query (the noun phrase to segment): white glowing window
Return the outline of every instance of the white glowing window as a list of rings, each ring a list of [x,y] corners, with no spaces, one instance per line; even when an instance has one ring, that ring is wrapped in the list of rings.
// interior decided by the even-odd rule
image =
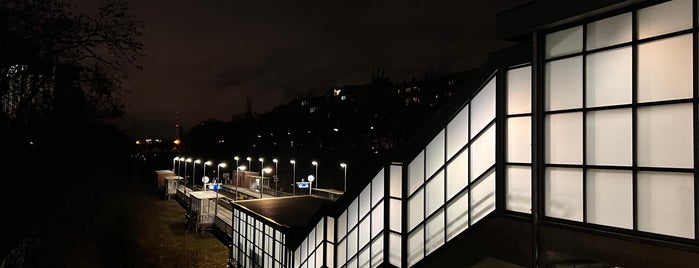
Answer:
[[[390,229],[397,232],[401,232],[402,230],[402,220],[401,201],[393,199],[390,199],[390,206],[389,211],[390,219],[388,219],[390,223]]]
[[[424,239],[423,226],[417,228],[414,232],[409,235],[408,240],[407,251],[408,257],[407,255],[408,266],[412,266],[419,261],[424,257]]]
[[[553,114],[546,116],[546,132],[545,143],[546,163],[567,164],[582,164],[582,113],[573,113]]]
[[[424,220],[424,201],[423,190],[421,189],[413,196],[408,201],[408,230],[412,229],[419,224]]]
[[[531,168],[527,166],[507,166],[506,187],[506,207],[508,210],[526,213],[531,213]]]
[[[347,240],[343,240],[342,242],[338,243],[337,250],[337,263],[338,267],[342,267],[346,262],[346,244]]]
[[[444,152],[445,148],[444,145],[445,131],[443,130],[427,145],[425,152],[426,160],[426,164],[425,169],[427,177],[431,177],[444,163]]]
[[[531,117],[527,116],[528,117],[513,117],[507,119],[507,162],[531,163]]]
[[[353,227],[357,225],[359,219],[358,218],[358,199],[360,198],[356,198],[349,206],[347,210],[348,212],[348,231],[350,231]]]
[[[495,118],[495,112],[496,80],[494,76],[480,91],[473,99],[471,103],[471,120],[470,137],[472,138]]]
[[[632,33],[632,19],[631,12],[619,15],[587,24],[587,49],[589,50],[623,43],[631,41]]]
[[[649,172],[638,172],[638,228],[643,231],[695,239],[694,226],[694,205],[696,201],[694,198],[694,186],[693,182],[694,178],[693,174],[689,173]]]
[[[582,107],[582,56],[569,58],[546,63],[545,74],[545,109],[548,111],[578,108]]]
[[[512,114],[531,113],[531,67],[528,66],[507,71],[507,113]]]
[[[468,215],[469,211],[468,202],[468,192],[466,191],[460,195],[456,197],[448,204],[446,208],[447,214],[446,220],[447,220],[446,226],[447,230],[447,240],[450,240],[454,237],[462,232],[468,228]]]
[[[638,108],[637,129],[638,137],[637,147],[638,166],[664,167],[693,168],[693,111],[691,102],[686,104],[676,104],[644,107]]]
[[[377,175],[376,175],[372,181],[371,186],[372,195],[371,197],[372,201],[371,202],[372,206],[376,205],[378,202],[382,201],[382,200],[384,196],[384,169],[381,169]]]
[[[465,146],[468,141],[468,123],[469,115],[468,111],[469,107],[467,105],[451,120],[447,126],[447,159],[449,159],[458,151]]]
[[[347,221],[346,223],[347,215],[347,210],[345,210],[338,218],[337,226],[338,234],[337,232],[338,240],[340,240],[346,236],[347,230]]]
[[[471,155],[471,176],[470,181],[473,181],[481,175],[495,163],[495,125],[493,125],[474,141],[470,149]]]
[[[468,185],[469,181],[468,176],[468,150],[466,149],[449,163],[447,167],[447,175],[446,182],[447,186],[446,193],[447,200],[451,199],[451,198]]]
[[[373,238],[382,231],[384,226],[385,226],[384,217],[384,206],[383,202],[376,206],[376,207],[371,213],[371,236],[369,237]]]
[[[354,230],[349,233],[346,242],[347,240],[347,256],[349,257],[353,256],[357,253],[358,247],[357,249],[358,235],[358,228],[355,228]]]
[[[578,221],[582,221],[583,217],[583,196],[582,173],[582,169],[562,168],[546,168],[545,195],[545,214],[546,216],[559,218]]]
[[[632,61],[632,51],[630,47],[626,47],[594,53],[587,56],[586,62],[587,66],[586,71],[586,106],[592,107],[631,103]]]
[[[358,246],[359,248],[363,248],[370,240],[370,236],[371,228],[370,230],[371,225],[369,216],[360,222],[359,228],[358,239],[359,244]]]
[[[412,160],[408,166],[408,194],[412,194],[416,190],[424,183],[424,156],[425,154],[423,150]]]
[[[693,66],[692,55],[692,35],[689,34],[680,36],[664,39],[642,44],[638,48],[638,102],[645,102],[666,100],[688,98],[692,97]]]
[[[444,204],[444,172],[440,171],[433,179],[428,182],[425,188],[426,198],[426,208],[425,215],[429,215],[431,214]]]
[[[481,219],[486,216],[491,212],[495,210],[495,172],[491,171],[488,175],[476,184],[473,187],[471,191],[471,200],[472,224],[475,223]]]
[[[609,165],[630,166],[632,162],[632,117],[631,108],[625,109],[618,109],[594,111],[587,113],[587,163],[594,165]]]
[[[638,34],[641,39],[658,35],[677,31],[692,28],[692,0],[674,0],[639,10],[638,13]]]
[[[631,229],[633,226],[633,197],[632,174],[630,171],[616,170],[599,170],[591,169],[587,171],[587,221],[591,223]]]
[[[444,230],[444,211],[440,209],[440,212],[436,213],[433,217],[427,220],[425,226],[426,235],[425,248],[425,254],[428,255],[445,243]]]
[[[401,265],[401,238],[400,234],[390,233],[389,244],[389,263],[395,266],[400,267]]]
[[[583,32],[582,27],[583,26],[579,26],[549,34],[546,37],[546,58],[549,58],[578,52],[582,51]]]
[[[362,219],[370,211],[371,205],[371,184],[368,184],[360,194],[359,199],[359,219]]]
[[[390,169],[390,196],[401,198],[402,196],[402,167],[400,166],[391,166]]]
[[[383,263],[383,236],[381,236],[371,243],[371,267],[378,267],[379,264]]]

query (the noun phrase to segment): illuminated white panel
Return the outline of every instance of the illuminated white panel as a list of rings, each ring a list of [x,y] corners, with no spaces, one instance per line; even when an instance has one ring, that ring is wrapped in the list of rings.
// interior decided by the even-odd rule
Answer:
[[[621,48],[594,53],[587,56],[586,63],[586,106],[593,107],[631,103],[632,73],[632,50],[629,46]]]
[[[470,137],[472,138],[476,135],[495,118],[495,111],[496,103],[495,99],[496,93],[496,79],[494,76],[480,91],[473,99],[471,103],[471,120]]]
[[[631,229],[633,226],[633,195],[632,174],[630,171],[616,170],[599,170],[591,169],[587,171],[587,221],[591,223]]]
[[[376,205],[378,202],[382,201],[382,200],[384,196],[384,184],[385,178],[384,173],[384,169],[382,168],[372,181],[371,186],[372,195],[371,197],[372,201],[371,202],[372,206]]]
[[[645,102],[687,98],[692,98],[693,65],[692,56],[692,34],[687,34],[680,36],[664,39],[642,44],[638,46],[638,92],[637,97],[639,102]]]
[[[587,49],[589,50],[623,43],[631,41],[632,33],[632,19],[631,12],[619,15],[587,24]]]
[[[411,194],[421,186],[424,182],[424,154],[425,156],[424,150],[418,154],[411,162],[408,166],[408,195]]]
[[[357,268],[357,263],[358,263],[356,255],[355,257],[351,258],[348,262],[346,267],[349,268]]]
[[[507,162],[530,163],[531,161],[531,119],[530,115],[525,117],[513,117],[507,119]]]
[[[376,239],[372,242],[371,247],[371,267],[378,267],[382,262],[383,264],[383,253],[384,255],[383,248],[384,239],[383,241],[383,234]]]
[[[583,199],[582,170],[578,169],[564,168],[546,168],[545,211],[546,216],[559,218],[578,221],[582,221],[583,215]]]
[[[468,204],[468,192],[466,191],[460,195],[454,198],[447,206],[447,220],[446,226],[447,230],[447,240],[450,240],[454,237],[462,232],[468,228],[468,213],[469,209]]]
[[[358,247],[361,248],[365,246],[370,240],[370,236],[371,226],[370,218],[366,217],[361,223],[360,221],[359,230],[359,235],[358,239],[359,243]]]
[[[340,240],[346,235],[347,231],[347,221],[346,223],[347,215],[347,210],[345,210],[338,218],[337,228],[338,232],[337,237],[338,235],[338,240]]]
[[[321,219],[317,225],[316,227],[315,236],[316,234],[315,242],[315,246],[319,246],[324,240],[324,234],[325,236],[324,227],[324,223],[325,223],[323,219]]]
[[[686,104],[680,104],[653,106],[638,108],[638,122],[637,126],[638,142],[638,149],[637,154],[639,166],[665,167],[693,168],[693,129],[692,125],[693,121],[692,104],[688,103]]]
[[[457,152],[467,144],[469,136],[468,133],[468,125],[469,115],[468,110],[469,108],[467,104],[447,125],[447,159],[449,159]]]
[[[401,232],[402,230],[402,219],[401,203],[403,203],[399,200],[391,199],[390,202],[390,219],[388,219],[390,222],[390,229],[397,232]]]
[[[594,165],[609,165],[630,166],[632,162],[632,115],[630,107],[625,109],[619,109],[592,111],[587,113],[587,163]]]
[[[348,231],[350,231],[358,222],[358,202],[359,198],[356,198],[349,206],[347,210],[348,214]]]
[[[444,211],[440,210],[436,215],[426,221],[425,228],[426,233],[425,240],[425,254],[428,255],[445,243],[444,230]]]
[[[331,242],[335,242],[335,238],[334,237],[335,233],[335,229],[334,225],[335,219],[331,217],[326,217],[327,221],[327,225],[326,229],[327,233],[327,240]]]
[[[371,205],[371,184],[368,184],[360,194],[359,201],[359,219],[361,219],[370,211]]]
[[[429,215],[440,207],[444,204],[444,172],[440,171],[433,179],[428,182],[425,188],[426,198],[426,210],[425,215]]]
[[[582,107],[582,56],[569,58],[546,63],[545,72],[545,110],[549,111],[576,108]]]
[[[657,5],[642,9],[638,11],[638,34],[641,39],[658,35],[677,31],[692,28],[692,0],[674,0]]]
[[[408,257],[407,255],[408,266],[412,266],[423,258],[424,254],[424,238],[423,227],[421,226],[414,231],[414,232],[409,235],[408,240],[407,251]]]
[[[384,226],[385,226],[384,217],[384,204],[383,202],[376,206],[376,208],[372,211],[371,216],[371,238],[375,237],[378,234],[382,231]],[[399,217],[397,220],[400,219]]]
[[[401,267],[401,238],[400,234],[390,233],[389,244],[389,263],[397,267]]]
[[[524,67],[510,70],[507,73],[507,114],[514,114],[531,113],[531,66]]]
[[[307,261],[307,267],[311,268],[312,267],[316,267],[315,262],[315,253],[314,253],[310,255]]]
[[[391,196],[401,198],[402,196],[402,167],[400,166],[392,165],[390,168],[390,194]]]
[[[583,37],[583,33],[582,26],[578,26],[546,35],[546,58],[569,54],[578,52],[582,51]]]
[[[495,135],[496,129],[494,124],[489,129],[476,139],[470,149],[471,155],[471,177],[470,181],[474,180],[488,169],[495,164]]]
[[[638,172],[638,226],[639,230],[656,233],[693,239],[695,238],[694,227],[694,193],[693,174],[689,173],[645,172]]]
[[[335,260],[334,253],[334,245],[331,243],[326,243],[327,249],[327,267],[330,268],[335,267],[334,264]]]
[[[353,256],[357,253],[358,247],[357,249],[358,229],[360,228],[355,228],[355,229],[351,231],[348,235],[347,240],[347,256],[349,257]]]
[[[545,151],[546,163],[567,164],[582,164],[582,113],[578,112],[574,113],[567,113],[546,115],[546,123]]]
[[[507,210],[515,211],[525,213],[531,213],[531,168],[528,166],[507,166],[506,187],[506,206]]]
[[[477,222],[481,219],[486,216],[491,212],[495,210],[495,172],[491,171],[487,176],[474,185],[471,191],[471,209],[470,209],[472,217],[471,222],[473,224]]]
[[[444,163],[444,151],[445,149],[444,144],[445,132],[443,129],[428,145],[426,149],[426,165],[425,169],[426,173],[426,177],[431,177]]]
[[[423,191],[421,188],[417,193],[408,200],[408,230],[410,230],[416,226],[424,220],[424,200]]]
[[[468,149],[466,149],[449,163],[447,167],[447,187],[446,192],[448,201],[450,199],[468,185],[469,181],[468,176]]]
[[[342,267],[346,262],[346,244],[347,240],[343,240],[342,242],[338,243],[337,250],[337,267]]]

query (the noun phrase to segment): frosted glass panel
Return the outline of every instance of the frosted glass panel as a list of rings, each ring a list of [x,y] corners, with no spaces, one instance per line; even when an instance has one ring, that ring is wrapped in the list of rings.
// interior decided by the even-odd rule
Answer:
[[[327,221],[327,225],[326,229],[327,235],[327,240],[331,242],[335,242],[335,237],[334,239],[335,231],[335,226],[334,228],[335,219],[331,217],[326,217]]]
[[[401,265],[401,236],[397,234],[393,233],[390,234],[389,245],[389,263],[395,266],[400,267]]]
[[[445,136],[445,132],[443,129],[428,145],[426,149],[426,168],[425,166],[426,171],[425,175],[429,178],[444,164],[444,156],[445,144],[444,140]]]
[[[492,125],[489,129],[476,139],[470,149],[471,155],[471,175],[470,173],[471,178],[470,181],[475,180],[478,176],[482,174],[495,163],[495,125]]]
[[[531,161],[531,117],[528,116],[524,117],[513,117],[507,119],[507,162],[530,163]]]
[[[394,197],[402,198],[402,167],[400,166],[394,166],[393,164],[390,168],[390,195]]]
[[[383,262],[383,235],[372,242],[371,249],[371,267],[376,267]]]
[[[334,264],[335,260],[334,255],[334,245],[330,243],[326,243],[327,249],[327,267],[330,268],[335,267]],[[279,266],[274,266],[277,267]]]
[[[357,249],[358,235],[358,228],[356,228],[350,232],[349,233],[347,239],[347,256],[351,258],[353,256],[357,253],[358,247]]]
[[[515,211],[525,213],[531,213],[531,168],[527,166],[507,166],[506,187],[506,206],[507,210]]]
[[[440,171],[434,178],[427,183],[426,188],[426,198],[425,196],[426,204],[426,216],[430,215],[434,211],[444,204],[444,172]]]
[[[412,194],[416,190],[424,183],[424,150],[418,154],[411,162],[408,166],[408,195]]]
[[[407,255],[408,266],[412,266],[423,258],[424,254],[424,238],[423,227],[421,226],[408,236],[408,240],[407,251],[408,257]]]
[[[693,175],[689,173],[638,172],[638,226],[639,230],[668,235],[695,239],[694,226],[694,194]]]
[[[390,219],[388,219],[390,222],[390,229],[397,232],[401,232],[402,230],[402,220],[401,201],[393,199],[391,199],[390,202],[390,209],[389,213],[390,215]]]
[[[443,245],[445,240],[444,235],[444,214],[443,210],[439,210],[441,211],[431,218],[426,221],[425,229],[426,233],[425,250],[425,254],[428,255],[442,245]]]
[[[370,211],[371,203],[371,184],[368,184],[361,193],[359,199],[360,200],[359,205],[359,219],[361,219]]]
[[[348,268],[357,268],[357,264],[358,262],[356,257],[349,259],[347,266],[345,267]]]
[[[631,41],[632,33],[632,20],[631,13],[626,13],[587,24],[587,49],[594,49]]]
[[[369,248],[367,248],[363,250],[358,254],[358,268],[369,268],[370,262],[370,252]]]
[[[347,215],[347,210],[346,210],[338,217],[337,228],[338,232],[337,237],[338,235],[338,240],[342,239],[346,234],[347,230],[347,221],[346,223]]]
[[[469,137],[468,133],[469,107],[467,104],[449,123],[447,126],[447,159],[451,158],[458,151],[465,146],[468,141]]]
[[[578,169],[564,168],[546,168],[545,213],[546,216],[559,218],[578,221],[582,221],[583,217],[583,205],[582,170]]]
[[[633,228],[633,194],[632,175],[631,171],[613,170],[597,170],[591,169],[587,171],[587,222],[598,224],[630,229]]]
[[[468,192],[465,192],[460,195],[456,197],[448,204],[446,209],[447,213],[446,221],[447,229],[447,240],[449,240],[462,232],[468,228],[468,215],[469,211],[468,204]]]
[[[356,198],[350,205],[348,208],[348,231],[350,231],[358,222],[359,221],[358,216],[358,199],[360,198]]]
[[[548,58],[582,51],[583,37],[583,33],[582,26],[571,28],[546,35],[546,57]]]
[[[567,164],[582,164],[582,113],[579,112],[575,113],[552,114],[546,116],[545,143],[546,149],[545,151],[546,163]]]
[[[337,250],[337,267],[341,267],[345,264],[346,260],[346,241],[348,240],[343,240],[342,242],[338,243]]]
[[[547,111],[554,110],[558,110],[582,107],[582,56],[575,57],[546,63],[545,78],[545,108]]]
[[[586,81],[586,103],[588,107],[592,107],[631,103],[632,65],[632,50],[630,46],[616,49],[594,53],[587,56]]]
[[[692,125],[693,121],[692,104],[687,104],[678,104],[643,107],[638,109],[638,122],[637,126],[638,140],[638,166],[693,168],[693,136]]]
[[[371,185],[372,197],[371,195],[372,202],[372,206],[376,205],[380,200],[381,202],[384,196],[384,184],[385,178],[384,173],[384,169],[381,169],[377,175],[376,175],[372,181]]]
[[[423,191],[421,188],[408,202],[408,230],[412,229],[424,220],[424,200]]]
[[[370,226],[371,228],[370,218],[365,218],[361,223],[360,221],[359,230],[359,235],[358,239],[359,243],[358,248],[363,248],[370,240]]]
[[[371,216],[371,238],[375,237],[376,235],[382,231],[384,226],[386,226],[386,225],[384,221],[384,208],[383,201],[381,204],[377,205],[375,209],[372,211]]]
[[[447,187],[446,191],[447,195],[447,200],[451,199],[455,195],[465,187],[469,184],[468,173],[468,150],[466,149],[449,163],[447,167]]]
[[[481,219],[486,216],[491,212],[495,210],[495,172],[491,171],[487,176],[474,185],[471,191],[471,210],[472,214],[471,224],[475,223]]]
[[[693,68],[692,57],[692,34],[687,34],[681,36],[669,38],[642,44],[638,48],[638,102],[646,102],[675,99],[688,98],[692,98],[692,72]]]
[[[470,137],[473,137],[495,118],[495,112],[496,80],[494,76],[481,90],[473,99],[471,103],[471,120]]]
[[[317,246],[321,244],[323,242],[325,233],[324,230],[324,221],[322,218],[317,225],[316,228],[315,235],[316,233],[315,241],[315,245]]]
[[[658,35],[677,31],[687,29],[692,27],[692,11],[691,0],[676,0],[642,9],[638,11],[638,32],[641,39]]]
[[[531,113],[531,67],[530,66],[509,70],[507,73],[507,114],[514,114]]]
[[[587,113],[587,164],[598,165],[609,165],[630,166],[632,163],[632,117],[631,108],[620,109],[593,111]]]

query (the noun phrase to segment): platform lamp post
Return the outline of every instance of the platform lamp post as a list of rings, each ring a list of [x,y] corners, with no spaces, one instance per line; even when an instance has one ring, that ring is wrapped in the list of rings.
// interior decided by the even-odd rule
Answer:
[[[226,163],[224,162],[222,162],[217,165],[217,178],[216,182],[219,183],[221,179],[220,170],[220,168],[224,168],[225,170],[226,166]]]
[[[174,168],[176,167],[175,164],[176,160],[180,160],[179,159],[178,157],[174,157],[173,160],[173,165],[172,170],[174,173],[176,169]]]
[[[236,180],[238,176],[239,158],[240,159],[238,156],[234,156],[234,158],[233,158],[236,162],[236,166],[235,164],[236,170]],[[236,187],[236,193],[237,191],[237,185]]]
[[[318,175],[318,162],[316,161],[312,161],[312,165],[315,166],[315,174],[316,184],[316,188],[318,188],[318,179],[317,181]]]
[[[293,171],[292,176],[293,182],[292,187],[293,191],[293,195],[295,195],[296,182],[295,181],[295,164],[296,164],[295,160],[291,159],[293,160],[290,160],[291,165],[292,163]]]
[[[206,166],[211,166],[212,164],[212,162],[211,161],[207,161],[203,163],[203,174],[202,178],[203,177],[205,176]]]
[[[242,165],[237,167],[236,176],[236,201],[237,199],[239,194],[238,191],[239,180],[238,171],[244,171],[246,170],[246,166]]]
[[[275,191],[279,192],[278,191],[277,183],[278,179],[278,159],[275,158],[272,160],[275,165],[274,175],[275,185]]]
[[[312,195],[312,184],[314,180],[315,179],[313,175],[308,175],[307,180],[308,178],[309,184],[309,195]]]
[[[176,157],[177,159],[177,167],[178,165],[177,171],[177,175],[179,176],[181,175],[182,167],[181,169],[181,164],[184,159],[183,157]]]
[[[185,178],[186,180],[187,170],[187,163],[191,163],[192,161],[192,159],[191,158],[187,158],[185,161],[185,170],[184,175],[185,173]],[[192,189],[194,189],[194,178],[192,178]]]
[[[196,161],[195,159],[193,166],[194,166],[193,175],[193,181],[195,178],[196,174],[195,169],[196,171],[196,164],[198,164],[202,163],[201,159],[197,159]]]
[[[252,168],[251,163],[252,158],[248,156],[246,159],[248,162],[248,170],[252,172]]]
[[[344,187],[343,192],[346,192],[347,187],[346,183],[347,175],[347,164],[345,163],[340,163],[340,168],[341,166],[344,170]]]
[[[261,168],[261,175],[260,194],[260,198],[263,198],[263,192],[264,186],[263,188],[264,182],[264,173],[266,173],[270,174],[272,170],[270,169],[272,168]]]

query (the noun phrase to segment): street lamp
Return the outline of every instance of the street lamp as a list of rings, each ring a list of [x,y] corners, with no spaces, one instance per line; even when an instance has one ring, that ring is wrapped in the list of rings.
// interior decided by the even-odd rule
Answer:
[[[248,162],[248,171],[249,169],[252,173],[252,169],[251,162],[252,158],[251,157],[247,157],[246,159]]]
[[[178,157],[174,157],[173,160],[173,164],[172,171],[175,172],[175,161],[180,159]]]
[[[264,167],[264,158],[261,157],[257,160],[261,162],[261,171],[260,171],[262,174],[262,170]]]
[[[313,175],[308,175],[307,180],[308,178],[309,184],[309,195],[312,195],[312,184],[314,180],[315,179]]]
[[[238,176],[238,171],[237,167],[239,166],[239,157],[237,156],[235,156],[234,159],[236,162],[236,179]],[[236,190],[237,192],[237,189]]]
[[[192,161],[192,159],[191,158],[187,158],[185,161],[185,170],[184,175],[185,173],[185,178],[186,180],[187,170],[186,172],[187,168],[187,163],[191,163]],[[192,177],[192,190],[194,187],[194,181]]]
[[[239,180],[238,171],[244,171],[246,170],[246,166],[242,165],[237,167],[236,176],[236,201],[238,197],[238,190]]]
[[[216,181],[217,183],[221,181],[220,168],[226,168],[226,163],[224,162],[220,163],[219,163],[217,167],[217,181]]]
[[[264,173],[266,173],[270,174],[272,170],[270,169],[272,168],[261,168],[261,175],[260,189],[260,198],[264,198],[263,197]]]
[[[207,165],[210,166],[212,165],[212,162],[211,161],[207,161],[203,163],[203,178],[205,175],[206,167]]]
[[[346,186],[347,170],[347,164],[343,163],[340,163],[340,168],[341,166],[344,170],[344,188],[343,192],[346,192],[347,186]]]
[[[202,162],[200,161],[202,160],[198,159],[194,161],[193,168],[193,173],[192,178],[193,176],[193,181],[195,180],[196,174],[196,164],[198,164]]]
[[[293,176],[292,174],[293,182],[292,187],[294,196],[295,194],[295,190],[296,186],[295,179],[295,164],[296,164],[295,160],[291,159],[293,160],[290,160],[291,165],[292,163],[293,169]]]
[[[275,172],[274,176],[275,184],[275,191],[278,191],[277,183],[278,181],[278,159],[275,158],[272,160],[274,164],[275,162],[275,168],[274,172]]]
[[[315,166],[315,179],[319,178],[318,177],[318,162],[316,161],[312,161],[312,165]],[[318,188],[318,182],[316,179],[316,188]]]

